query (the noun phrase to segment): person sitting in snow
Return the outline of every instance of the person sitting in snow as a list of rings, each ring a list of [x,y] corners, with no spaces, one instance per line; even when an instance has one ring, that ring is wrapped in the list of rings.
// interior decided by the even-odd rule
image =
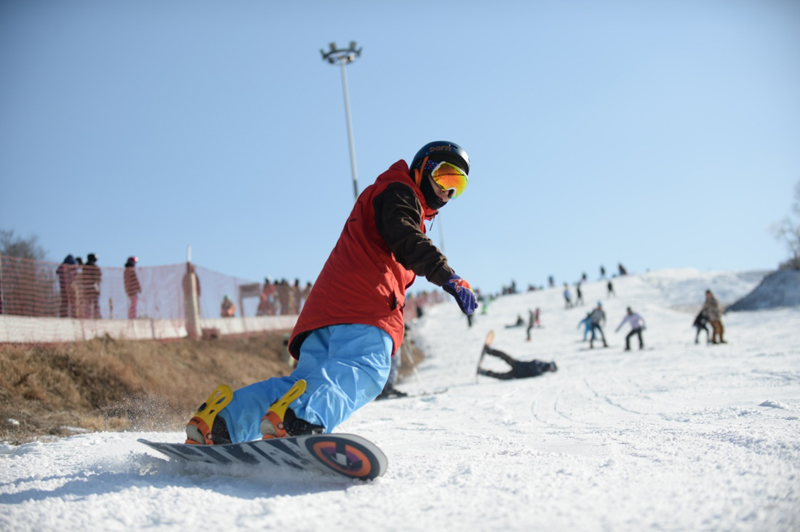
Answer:
[[[516,322],[514,324],[506,325],[505,328],[514,328],[521,327],[525,325],[525,323],[521,315],[519,314],[518,314]]]
[[[644,348],[642,336],[642,332],[645,328],[645,322],[641,315],[634,313],[629,306],[627,309],[627,314],[617,328],[615,332],[619,331],[625,323],[629,323],[631,326],[631,330],[626,337],[626,344],[625,351],[630,351],[630,340],[633,335],[638,335],[639,347],[640,350]]]
[[[487,344],[484,348],[484,353],[493,356],[497,357],[506,362],[511,368],[508,372],[500,373],[479,368],[477,374],[503,380],[526,378],[539,376],[546,372],[554,372],[558,369],[554,361],[549,362],[545,362],[534,359],[530,361],[520,361],[515,359],[504,352],[490,347]]]

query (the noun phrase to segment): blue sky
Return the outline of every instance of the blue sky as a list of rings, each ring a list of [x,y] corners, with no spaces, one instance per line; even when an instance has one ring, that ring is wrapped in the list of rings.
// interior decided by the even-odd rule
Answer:
[[[772,0],[497,2],[340,2],[4,0],[0,8],[0,226],[22,236],[36,235],[53,262],[72,254],[98,253],[101,266],[122,266],[129,255],[138,255],[141,267],[184,262],[189,244],[196,264],[244,279],[282,278],[314,280],[333,246],[354,202],[340,70],[322,61],[319,49],[356,40],[364,53],[347,69],[360,190],[398,159],[409,159],[428,140],[447,139],[460,143],[472,157],[471,183],[466,193],[445,208],[429,235],[444,249],[455,271],[487,292],[515,280],[521,286],[545,284],[548,275],[570,282],[623,262],[630,271],[675,267],[710,269],[774,268],[788,253],[767,229],[790,212],[794,185],[800,178],[800,1]]]

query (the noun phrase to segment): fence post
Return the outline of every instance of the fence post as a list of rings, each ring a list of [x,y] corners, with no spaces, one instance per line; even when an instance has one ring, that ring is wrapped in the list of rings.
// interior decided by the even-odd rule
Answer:
[[[185,327],[189,338],[197,340],[200,336],[200,323],[197,278],[194,267],[191,262],[187,262],[187,271],[183,279],[185,318]]]
[[[4,314],[4,293],[3,286],[4,282],[3,273],[3,255],[0,254],[0,315]]]

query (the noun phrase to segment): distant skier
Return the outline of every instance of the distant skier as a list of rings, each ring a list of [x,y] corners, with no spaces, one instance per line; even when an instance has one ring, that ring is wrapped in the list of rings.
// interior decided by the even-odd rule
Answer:
[[[704,311],[700,311],[696,317],[694,321],[693,325],[696,329],[696,336],[695,343],[698,344],[699,342],[700,331],[703,330],[706,332],[706,343],[710,343],[711,338],[709,330],[707,326],[708,322],[708,319]]]
[[[567,309],[572,308],[573,305],[571,299],[571,293],[567,284],[568,283],[564,283],[564,288],[563,295],[565,302],[565,308]]]
[[[540,313],[540,309],[537,307],[534,311],[529,309],[528,312],[529,313],[528,326],[526,332],[526,340],[531,342],[531,332],[534,327],[540,327],[539,319]]]
[[[613,284],[611,280],[610,279],[607,283],[607,297],[616,296],[614,289]]]
[[[708,319],[712,327],[712,344],[722,343],[726,343],[723,338],[724,332],[724,328],[721,319],[724,309],[717,299],[715,297],[709,289],[705,291],[706,299],[701,311],[704,312]]]
[[[630,340],[633,335],[638,335],[639,347],[640,350],[644,348],[642,332],[646,326],[645,321],[640,314],[634,313],[629,306],[627,309],[627,314],[617,328],[615,332],[619,331],[625,323],[630,324],[631,330],[626,337],[626,344],[625,351],[630,351]]]
[[[549,362],[545,362],[534,359],[530,361],[520,361],[515,359],[504,352],[492,348],[488,346],[484,346],[484,353],[493,356],[497,357],[506,362],[511,368],[508,372],[500,373],[479,368],[477,374],[503,380],[526,378],[539,376],[546,372],[554,372],[558,369],[554,361]]]
[[[596,331],[599,331],[604,347],[608,347],[602,327],[606,320],[606,316],[602,307],[602,303],[598,301],[597,307],[590,313],[592,335],[590,341],[590,348],[593,348],[593,344],[596,337]]]
[[[574,306],[583,305],[585,304],[584,301],[581,289],[581,283],[577,283],[576,286],[576,298]]]

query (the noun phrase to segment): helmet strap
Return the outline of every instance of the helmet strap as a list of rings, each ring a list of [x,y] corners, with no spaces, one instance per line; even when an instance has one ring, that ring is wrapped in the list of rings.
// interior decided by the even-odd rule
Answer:
[[[419,168],[414,169],[415,174],[415,183],[419,189],[421,186],[423,171],[427,163],[429,157],[427,155],[423,160]]]

